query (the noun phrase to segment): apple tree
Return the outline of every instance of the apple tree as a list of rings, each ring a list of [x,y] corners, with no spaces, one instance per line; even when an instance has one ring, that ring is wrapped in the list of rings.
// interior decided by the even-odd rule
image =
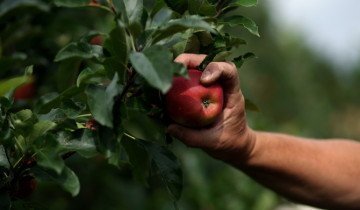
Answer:
[[[51,1],[5,0],[0,5],[2,49],[5,53],[0,59],[1,71],[16,72],[16,74],[4,73],[6,77],[0,80],[0,209],[10,209],[18,202],[30,195],[36,188],[37,182],[50,181],[56,183],[74,197],[80,193],[80,182],[76,174],[67,164],[66,160],[75,154],[88,158],[97,156],[106,159],[108,163],[119,168],[130,164],[134,178],[146,186],[150,176],[159,176],[175,206],[182,192],[183,178],[180,162],[168,147],[174,139],[165,132],[169,119],[164,111],[164,94],[171,88],[173,76],[187,77],[187,68],[173,61],[176,56],[182,53],[196,53],[207,54],[206,60],[198,67],[202,71],[210,61],[233,61],[239,69],[244,61],[254,57],[253,53],[243,51],[242,46],[247,43],[237,34],[231,33],[232,29],[245,30],[259,37],[258,28],[254,21],[240,14],[241,8],[257,5],[257,0],[163,0],[55,0]],[[75,11],[81,7],[89,7],[108,14],[111,18],[111,30],[107,33],[92,31],[84,34],[78,39],[68,40],[47,65],[56,67],[57,81],[46,81],[56,83],[56,90],[43,88],[43,94],[35,97],[34,82],[38,66],[44,59],[26,59],[26,54],[5,54],[12,50],[7,48],[7,43],[16,42],[16,37],[8,35],[18,26],[11,22],[11,15],[23,9],[54,10],[66,7],[68,11]],[[66,27],[73,27],[76,23],[68,20]],[[252,103],[248,101],[248,108],[257,109]],[[36,28],[28,28],[31,32],[36,33]],[[19,62],[27,67],[20,69]],[[39,50],[38,54],[47,53]],[[23,75],[19,74],[22,69]]]

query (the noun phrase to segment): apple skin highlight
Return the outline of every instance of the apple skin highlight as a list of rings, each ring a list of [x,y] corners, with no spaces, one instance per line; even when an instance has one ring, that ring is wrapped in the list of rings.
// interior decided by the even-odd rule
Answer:
[[[188,127],[205,127],[215,122],[222,112],[223,106],[223,88],[217,83],[207,86],[205,86],[200,83],[201,71],[194,69],[188,69],[189,79],[182,77],[175,77],[173,80],[172,86],[168,93],[165,95],[166,109],[167,113],[172,120],[181,125]]]

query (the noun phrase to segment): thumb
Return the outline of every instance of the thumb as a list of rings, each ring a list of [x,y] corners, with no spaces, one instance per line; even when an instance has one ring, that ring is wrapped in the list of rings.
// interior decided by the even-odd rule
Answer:
[[[199,138],[199,131],[190,128],[184,127],[176,124],[172,124],[167,128],[167,132],[184,143],[185,144],[190,147],[201,147],[201,138]]]

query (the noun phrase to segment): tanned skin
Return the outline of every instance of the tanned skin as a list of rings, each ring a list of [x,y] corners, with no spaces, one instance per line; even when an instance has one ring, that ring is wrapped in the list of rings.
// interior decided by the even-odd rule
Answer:
[[[276,133],[256,131],[248,126],[246,119],[244,98],[240,89],[240,81],[235,65],[229,62],[211,62],[202,73],[201,81],[203,85],[209,85],[217,81],[222,85],[224,92],[224,109],[218,121],[210,127],[201,129],[194,129],[172,124],[168,127],[168,132],[188,146],[202,149],[214,158],[221,160],[243,171],[258,182],[284,196],[295,201],[321,208],[355,210],[360,209],[360,144],[353,140],[341,139],[311,139]],[[205,55],[189,54],[182,54],[174,60],[190,68],[196,68],[205,57]]]

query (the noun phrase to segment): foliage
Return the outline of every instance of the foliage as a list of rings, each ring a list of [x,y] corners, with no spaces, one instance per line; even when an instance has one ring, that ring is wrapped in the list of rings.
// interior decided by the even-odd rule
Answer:
[[[173,62],[174,56],[186,52],[209,54],[206,61],[227,61],[234,60],[239,68],[245,60],[254,56],[252,53],[245,53],[240,50],[246,42],[238,36],[230,36],[226,27],[247,31],[258,36],[258,29],[253,20],[233,12],[242,6],[256,6],[257,0],[205,1],[115,0],[109,1],[83,0],[79,1],[61,0],[48,1],[32,0],[5,0],[0,3],[1,56],[0,61],[2,79],[0,85],[0,181],[0,197],[1,209],[10,209],[22,204],[22,199],[13,192],[18,190],[19,184],[24,177],[33,176],[39,181],[56,183],[73,196],[79,195],[81,181],[65,160],[75,154],[85,158],[101,157],[120,170],[130,167],[135,178],[145,185],[149,185],[149,180],[157,177],[168,191],[169,197],[176,207],[183,187],[183,176],[179,160],[169,148],[168,143],[172,141],[165,131],[167,119],[163,111],[162,95],[168,91],[174,76],[186,76],[187,72],[184,66]],[[30,82],[35,82],[39,88],[37,97],[31,100],[14,100],[12,96],[17,87]],[[89,30],[85,27],[94,24],[90,21],[101,22],[104,31]],[[76,12],[82,10],[85,17],[80,24],[75,23]],[[103,44],[92,43],[93,38],[103,39]],[[17,15],[20,10],[24,12],[24,18]],[[21,76],[21,70],[26,68],[25,76]],[[35,75],[30,76],[32,68]],[[200,68],[204,68],[205,62]]]

